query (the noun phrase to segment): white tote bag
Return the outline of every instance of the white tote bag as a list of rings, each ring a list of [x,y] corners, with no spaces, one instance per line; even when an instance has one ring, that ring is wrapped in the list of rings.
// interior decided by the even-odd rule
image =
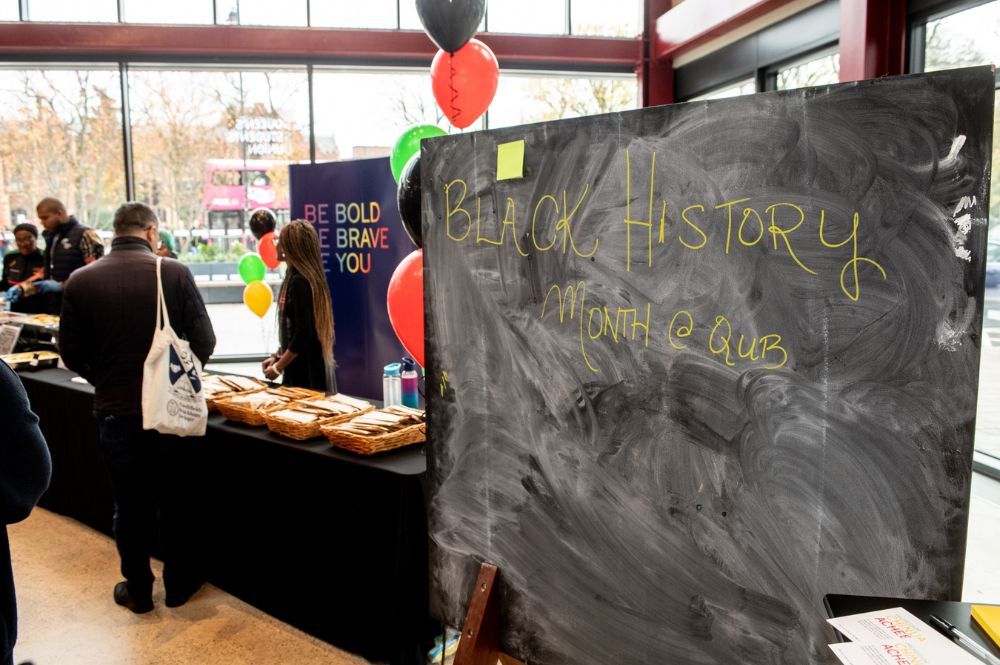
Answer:
[[[205,434],[207,421],[207,407],[202,390],[201,376],[202,368],[199,359],[191,353],[189,343],[178,336],[172,329],[163,293],[161,271],[162,257],[157,257],[156,269],[157,283],[157,318],[151,347],[145,361],[143,372],[142,395],[143,428],[177,436],[201,436]]]

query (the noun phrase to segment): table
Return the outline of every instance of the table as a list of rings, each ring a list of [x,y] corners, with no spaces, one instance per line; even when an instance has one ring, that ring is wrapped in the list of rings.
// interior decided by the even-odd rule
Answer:
[[[951,601],[915,600],[894,598],[828,594],[823,598],[828,614],[832,617],[844,616],[897,607],[902,607],[929,625],[929,617],[933,614],[951,623],[962,632],[973,639],[999,658],[1000,650],[977,624],[971,619],[971,608],[973,604]]]
[[[192,447],[190,490],[201,510],[201,524],[191,526],[204,535],[204,557],[209,581],[264,611],[337,646],[373,659],[402,663],[423,662],[421,641],[434,629],[428,617],[427,533],[423,479],[427,464],[421,447],[409,447],[368,459],[332,447],[321,439],[297,443],[261,429],[228,422],[217,414],[210,416],[207,434]],[[111,535],[112,504],[110,484],[96,441],[96,423],[92,413],[93,387],[72,382],[73,373],[55,368],[20,374],[49,445],[53,461],[52,483],[39,505]]]

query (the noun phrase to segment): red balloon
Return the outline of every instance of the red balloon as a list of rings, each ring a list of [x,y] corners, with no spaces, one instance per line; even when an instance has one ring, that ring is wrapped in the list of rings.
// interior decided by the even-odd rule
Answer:
[[[431,64],[431,73],[433,92],[439,106],[453,126],[462,129],[472,125],[486,110],[494,98],[498,86],[499,66],[495,56],[488,46],[476,39],[472,39],[452,55],[440,49]]]
[[[269,268],[274,269],[278,267],[279,263],[277,256],[277,237],[274,232],[270,232],[263,235],[260,239],[258,245],[258,252],[265,265]]]
[[[390,280],[387,293],[387,306],[389,318],[395,333],[404,347],[419,365],[424,366],[424,314],[422,249],[418,249],[403,259],[395,270]]]

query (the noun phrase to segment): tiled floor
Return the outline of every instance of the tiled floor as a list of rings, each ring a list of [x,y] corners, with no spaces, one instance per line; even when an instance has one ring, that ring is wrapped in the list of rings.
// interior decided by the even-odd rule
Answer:
[[[155,611],[139,616],[113,604],[111,591],[119,579],[117,554],[112,540],[72,520],[36,508],[29,520],[9,527],[19,607],[20,634],[15,653],[15,663],[30,659],[36,665],[247,665],[308,664],[341,665],[365,665],[367,661],[341,651],[272,618],[216,588],[207,585],[184,606],[172,609],[164,607],[162,586],[158,582],[154,590]]]

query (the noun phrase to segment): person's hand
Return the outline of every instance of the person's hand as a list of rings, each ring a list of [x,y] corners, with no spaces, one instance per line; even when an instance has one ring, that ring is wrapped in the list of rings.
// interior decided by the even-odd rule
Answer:
[[[278,369],[277,362],[273,362],[264,369],[264,376],[268,379],[272,381],[276,380],[280,376],[282,372]]]
[[[20,286],[14,286],[6,291],[6,297],[7,301],[11,304],[16,303],[22,295],[22,290]]]
[[[265,359],[262,363],[261,367],[262,371],[265,371],[278,360],[276,354],[272,354],[272,355]]]
[[[63,292],[63,288],[62,284],[54,280],[42,280],[34,283],[34,286],[39,294],[58,293]]]

